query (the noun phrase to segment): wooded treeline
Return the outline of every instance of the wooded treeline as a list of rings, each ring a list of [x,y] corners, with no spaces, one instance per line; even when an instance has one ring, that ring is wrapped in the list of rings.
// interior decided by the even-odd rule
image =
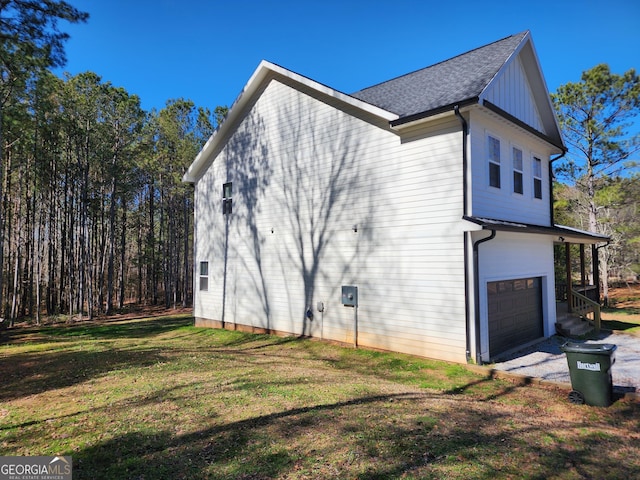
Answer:
[[[610,237],[610,241],[606,246],[599,249],[602,289],[606,291],[609,282],[622,285],[640,279],[640,174],[631,174],[625,177],[603,177],[598,179],[594,199],[598,214],[598,232]],[[562,183],[557,183],[554,187],[555,206],[554,204],[556,222],[589,231],[589,202],[581,186]],[[574,261],[580,261],[577,252],[574,256]],[[576,263],[574,271],[578,273],[579,269]],[[606,292],[602,301],[607,302]]]
[[[192,187],[181,182],[183,174],[215,127],[215,114],[184,99],[169,101],[161,111],[145,112],[141,107],[139,98],[89,72],[61,79],[48,72],[42,72],[13,93],[15,97],[6,102],[2,117],[3,151],[1,216],[4,240],[2,311],[7,320],[28,316],[39,320],[39,313],[92,316],[102,313],[109,314],[129,301],[145,304],[188,305],[192,294]]]
[[[64,45],[69,36],[58,25],[86,22],[89,16],[64,0],[0,0],[0,316],[10,322],[0,322],[0,327],[26,316],[39,321],[41,315],[93,316],[122,308],[127,301],[168,306],[189,305],[192,294],[192,187],[181,182],[183,174],[227,110],[222,106],[212,112],[184,99],[169,100],[161,111],[143,111],[138,97],[90,72],[59,78],[51,72],[66,63]]]

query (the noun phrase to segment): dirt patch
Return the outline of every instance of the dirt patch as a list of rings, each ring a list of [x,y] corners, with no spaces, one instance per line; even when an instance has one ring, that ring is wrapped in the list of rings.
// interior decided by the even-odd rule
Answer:
[[[623,331],[627,333],[636,335],[640,334],[640,284],[631,284],[611,289],[609,293],[609,307],[603,309],[602,313],[603,327],[615,331]]]
[[[66,315],[48,316],[42,316],[40,326],[36,325],[33,320],[29,319],[18,320],[14,324],[13,328],[22,328],[20,329],[35,327],[68,324],[66,325],[97,324],[142,319],[155,318],[159,317],[188,314],[193,311],[192,307],[174,307],[168,308],[158,305],[146,305],[130,304],[110,315],[101,314],[95,315],[90,319],[85,315],[81,316],[77,315],[70,318]]]
[[[628,284],[628,285],[616,287],[609,290],[609,298],[610,306],[622,309],[633,309],[637,310],[637,313],[640,313],[640,284]]]

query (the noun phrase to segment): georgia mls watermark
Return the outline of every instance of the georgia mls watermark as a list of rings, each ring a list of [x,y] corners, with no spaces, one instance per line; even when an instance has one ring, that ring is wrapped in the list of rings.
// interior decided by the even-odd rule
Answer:
[[[68,456],[34,456],[28,457],[6,456],[0,456],[0,480],[72,480],[72,457]]]

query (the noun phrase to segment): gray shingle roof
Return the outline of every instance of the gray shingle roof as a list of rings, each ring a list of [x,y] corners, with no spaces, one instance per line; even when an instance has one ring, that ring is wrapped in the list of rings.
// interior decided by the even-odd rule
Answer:
[[[522,32],[468,52],[434,65],[361,90],[350,95],[356,98],[396,114],[402,119],[415,116],[478,97],[514,52],[528,32]]]

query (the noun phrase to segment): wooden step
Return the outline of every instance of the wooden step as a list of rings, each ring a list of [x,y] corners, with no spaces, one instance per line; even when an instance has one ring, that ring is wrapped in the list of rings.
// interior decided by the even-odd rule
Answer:
[[[594,332],[594,327],[590,322],[582,318],[567,314],[557,318],[556,326],[556,330],[558,334],[568,337],[577,338],[583,337]]]

